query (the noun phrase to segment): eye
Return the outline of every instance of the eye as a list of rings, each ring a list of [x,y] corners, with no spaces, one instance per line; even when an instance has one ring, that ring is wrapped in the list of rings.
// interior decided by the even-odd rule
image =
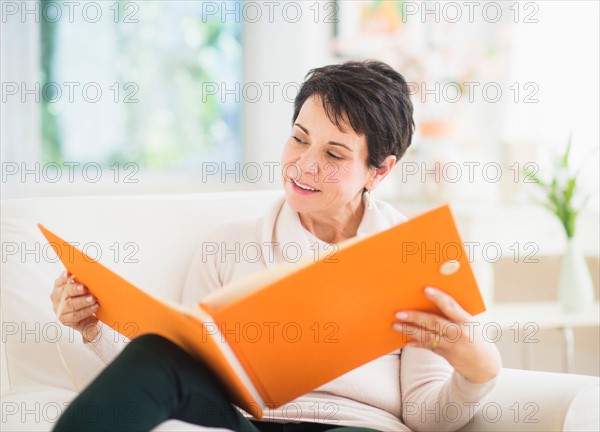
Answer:
[[[299,138],[293,135],[292,134],[292,138],[298,143],[299,143],[303,144],[304,142]]]
[[[328,152],[328,156],[329,156],[334,159],[337,160],[341,160],[344,158],[339,156],[338,156],[330,152]]]

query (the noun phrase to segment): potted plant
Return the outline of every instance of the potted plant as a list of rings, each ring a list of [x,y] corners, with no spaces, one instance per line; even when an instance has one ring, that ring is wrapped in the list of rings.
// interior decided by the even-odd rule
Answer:
[[[581,168],[577,169],[575,173],[571,173],[569,162],[572,140],[571,134],[564,152],[558,159],[552,179],[548,182],[543,181],[535,172],[530,169],[524,170],[530,181],[536,184],[543,190],[546,199],[540,203],[554,214],[562,224],[566,237],[566,247],[561,266],[558,284],[558,298],[566,312],[579,312],[590,308],[594,302],[594,289],[591,276],[583,254],[577,242],[575,235],[576,219],[585,206],[589,198],[589,194],[578,204],[576,204],[577,196],[578,176]]]

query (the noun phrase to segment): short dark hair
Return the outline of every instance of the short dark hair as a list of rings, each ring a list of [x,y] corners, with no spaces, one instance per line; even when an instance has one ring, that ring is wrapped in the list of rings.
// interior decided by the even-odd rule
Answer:
[[[386,156],[395,155],[398,162],[411,143],[414,129],[413,106],[409,96],[409,89],[403,76],[388,65],[379,61],[367,60],[365,61],[349,61],[341,64],[331,65],[310,70],[295,99],[292,124],[295,122],[304,103],[311,96],[319,96],[330,120],[342,131],[342,118],[346,115],[353,130],[357,133],[365,135],[368,148],[368,166],[380,168]]]

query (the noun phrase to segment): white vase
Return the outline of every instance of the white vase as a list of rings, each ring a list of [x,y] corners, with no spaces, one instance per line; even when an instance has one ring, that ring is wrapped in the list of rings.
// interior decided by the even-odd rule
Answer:
[[[590,309],[594,303],[594,289],[591,275],[582,251],[574,237],[567,240],[565,253],[562,260],[558,284],[558,298],[565,312],[581,312]]]

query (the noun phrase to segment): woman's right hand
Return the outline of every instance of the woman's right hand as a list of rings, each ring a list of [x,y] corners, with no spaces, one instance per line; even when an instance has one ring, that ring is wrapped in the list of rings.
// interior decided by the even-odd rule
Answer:
[[[74,281],[74,276],[63,272],[55,281],[53,290],[50,296],[53,304],[53,309],[58,318],[61,323],[78,331],[82,334],[84,341],[89,342],[95,339],[99,332],[99,324],[98,319],[95,314],[99,306],[95,298],[89,294],[85,286]]]

